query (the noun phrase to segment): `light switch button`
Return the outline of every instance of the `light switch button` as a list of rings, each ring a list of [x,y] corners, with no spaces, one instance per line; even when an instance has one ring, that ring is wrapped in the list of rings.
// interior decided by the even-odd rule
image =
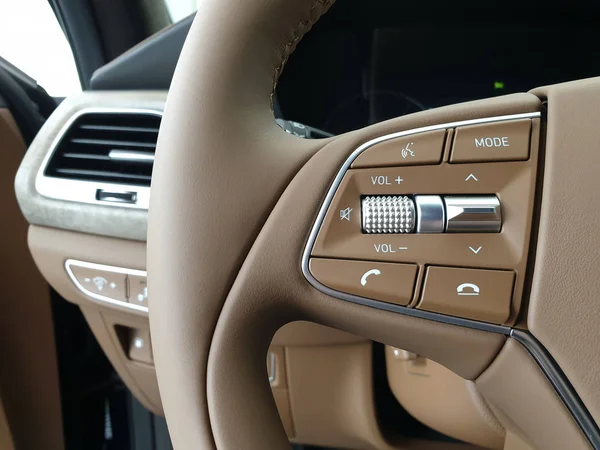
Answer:
[[[126,275],[121,273],[112,272],[85,267],[75,265],[71,265],[70,268],[75,278],[84,290],[84,292],[103,296],[115,300],[127,302],[126,289]]]

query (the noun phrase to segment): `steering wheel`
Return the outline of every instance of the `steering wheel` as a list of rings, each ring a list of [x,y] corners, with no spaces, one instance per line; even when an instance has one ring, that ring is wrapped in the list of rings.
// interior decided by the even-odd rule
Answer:
[[[171,86],[158,141],[149,214],[148,257],[151,332],[162,401],[175,449],[289,449],[266,376],[265,355],[275,331],[288,322],[306,319],[426,356],[475,383],[507,428],[537,448],[600,448],[600,379],[594,366],[600,361],[598,246],[595,229],[600,220],[597,196],[600,186],[597,118],[600,114],[600,80],[594,79],[416,113],[328,139],[306,140],[289,135],[275,124],[271,100],[284,64],[302,37],[331,5],[333,0],[209,0],[202,3],[186,42]],[[364,195],[392,196],[394,201],[418,201],[418,195],[442,197],[449,215],[447,194],[492,195],[501,203],[483,227],[491,233],[450,233],[451,220],[442,225],[427,221],[424,204],[400,213],[410,235],[366,233]],[[478,126],[527,122],[526,154],[498,154],[512,145],[513,134],[491,136],[486,151],[497,159],[481,161],[469,154],[461,159],[456,146]],[[510,273],[508,287],[481,279],[464,279],[454,303],[424,302],[429,290],[437,290],[433,269],[448,270],[459,267]],[[386,145],[409,136],[443,136],[439,159],[406,166],[402,154]],[[411,291],[392,300],[377,290],[360,291],[385,278],[374,273],[398,268]],[[507,293],[509,300],[486,304],[485,292]],[[457,231],[472,230],[467,217]],[[339,226],[353,227],[347,235]]]

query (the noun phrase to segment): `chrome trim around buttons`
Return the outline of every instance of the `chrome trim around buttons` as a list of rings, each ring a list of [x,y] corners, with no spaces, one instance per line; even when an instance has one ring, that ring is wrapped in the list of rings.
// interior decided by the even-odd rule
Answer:
[[[67,132],[78,118],[86,114],[144,114],[162,117],[163,112],[155,109],[119,108],[83,108],[72,115],[61,129],[53,141],[40,166],[35,179],[35,189],[42,196],[54,199],[115,207],[147,210],[149,206],[150,192],[151,187],[118,183],[107,183],[50,177],[43,175],[58,146]],[[136,191],[136,203],[117,203],[98,200],[95,193],[100,189],[106,191]]]
[[[312,228],[302,256],[302,271],[306,279],[313,287],[330,296],[355,303],[371,307],[435,321],[507,335],[510,333],[510,327],[440,314],[396,305],[341,292],[327,287],[319,282],[311,273],[309,267],[310,256],[317,236],[335,194],[346,172],[357,157],[368,148],[385,141],[414,134],[450,128],[479,124],[530,118],[541,118],[541,112],[524,113],[453,122],[408,130],[381,136],[364,143],[351,153],[337,173],[321,207]]]
[[[103,303],[107,303],[121,307],[147,313],[148,311],[148,307],[141,306],[134,304],[117,300],[94,293],[89,291],[83,286],[79,282],[72,271],[71,266],[80,267],[105,271],[116,273],[131,275],[143,277],[147,277],[147,272],[145,271],[114,266],[104,265],[71,259],[65,260],[65,269],[69,277],[76,287],[85,295]]]

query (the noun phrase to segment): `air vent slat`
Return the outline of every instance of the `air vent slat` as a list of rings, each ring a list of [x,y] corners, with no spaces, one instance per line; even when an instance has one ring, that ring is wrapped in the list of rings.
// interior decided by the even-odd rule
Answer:
[[[99,145],[108,146],[127,146],[134,147],[155,148],[156,144],[135,142],[129,141],[114,141],[110,140],[90,139],[76,139],[70,139],[73,144]]]
[[[151,176],[142,175],[126,174],[121,173],[117,174],[107,171],[91,170],[79,169],[75,169],[59,168],[57,172],[68,175],[73,175],[77,177],[88,178],[90,177],[125,178],[132,180],[145,180],[149,182],[151,180]]]
[[[77,180],[105,182],[115,184],[146,186],[150,185],[156,143],[161,117],[153,114],[132,112],[114,113],[89,112],[79,116],[63,135],[44,171],[44,176]]]
[[[64,153],[64,158],[82,159],[101,160],[110,160],[109,156],[102,155],[98,155],[86,153]]]
[[[85,125],[81,125],[80,129],[87,130],[113,131],[131,132],[135,133],[139,132],[140,133],[158,133],[159,129],[157,128],[132,127],[126,126],[119,126],[97,125],[87,125],[83,124]]]

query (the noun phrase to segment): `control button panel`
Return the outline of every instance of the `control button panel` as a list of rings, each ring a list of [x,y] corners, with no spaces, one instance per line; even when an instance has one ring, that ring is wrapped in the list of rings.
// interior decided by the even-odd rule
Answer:
[[[147,273],[144,271],[69,259],[65,263],[66,272],[76,287],[84,294],[96,300],[139,311],[148,312]]]
[[[311,253],[315,257],[456,266],[508,269],[512,270],[526,259],[535,186],[534,179],[536,168],[529,160],[523,162],[468,164],[463,165],[443,163],[438,165],[389,168],[350,169],[346,172],[337,189],[318,231]],[[362,199],[366,196],[401,196],[412,197],[415,192],[419,196],[452,196],[469,197],[494,196],[501,200],[502,227],[500,232],[472,233],[457,233],[439,232],[445,222],[440,221],[441,205],[437,206],[437,226],[432,204],[432,216],[426,216],[416,211],[416,223],[423,223],[423,218],[431,218],[431,233],[364,233],[362,221]],[[477,176],[478,181],[465,180],[471,172]],[[483,249],[476,254],[471,251],[470,247]]]
[[[498,324],[511,325],[515,323],[520,308],[528,255],[535,195],[540,127],[540,112],[453,123],[378,137],[354,150],[335,179],[315,223],[303,257],[303,270],[309,282],[332,295],[359,303],[366,298],[431,312]],[[416,276],[428,279],[427,283],[400,287],[396,285],[393,296],[384,275],[370,276],[381,280],[378,286],[368,281],[366,287],[355,281],[372,270],[384,271],[377,263],[412,271],[407,277],[414,281]],[[442,274],[466,273],[474,270],[481,278],[466,279],[455,286],[451,297],[436,291],[436,286],[446,292],[451,276]],[[425,142],[442,155],[422,163],[406,163],[406,159],[415,158]],[[463,283],[471,283],[483,289],[476,295],[458,294],[455,289]],[[505,286],[491,290],[489,286]]]
[[[457,316],[495,323],[503,323],[509,318],[511,300],[513,291],[514,275],[513,271],[484,270],[441,267],[428,267],[426,273],[422,296],[417,308],[449,315]]]
[[[73,265],[72,268],[72,273],[81,286],[86,290],[97,295],[108,297],[118,301],[127,302],[127,275],[125,274]]]
[[[360,154],[352,164],[352,168],[394,166],[434,164],[438,164],[441,160],[446,134],[446,130],[438,130],[436,131],[416,134],[389,140],[376,144]]]
[[[450,161],[452,163],[487,161],[515,161],[528,159],[530,147],[531,119],[503,121],[495,123],[476,125],[456,128]]]
[[[401,305],[408,305],[412,299],[418,269],[416,265],[380,263],[374,262],[340,260],[313,258],[310,261],[310,269],[315,278],[324,285],[333,289],[363,297]]]

